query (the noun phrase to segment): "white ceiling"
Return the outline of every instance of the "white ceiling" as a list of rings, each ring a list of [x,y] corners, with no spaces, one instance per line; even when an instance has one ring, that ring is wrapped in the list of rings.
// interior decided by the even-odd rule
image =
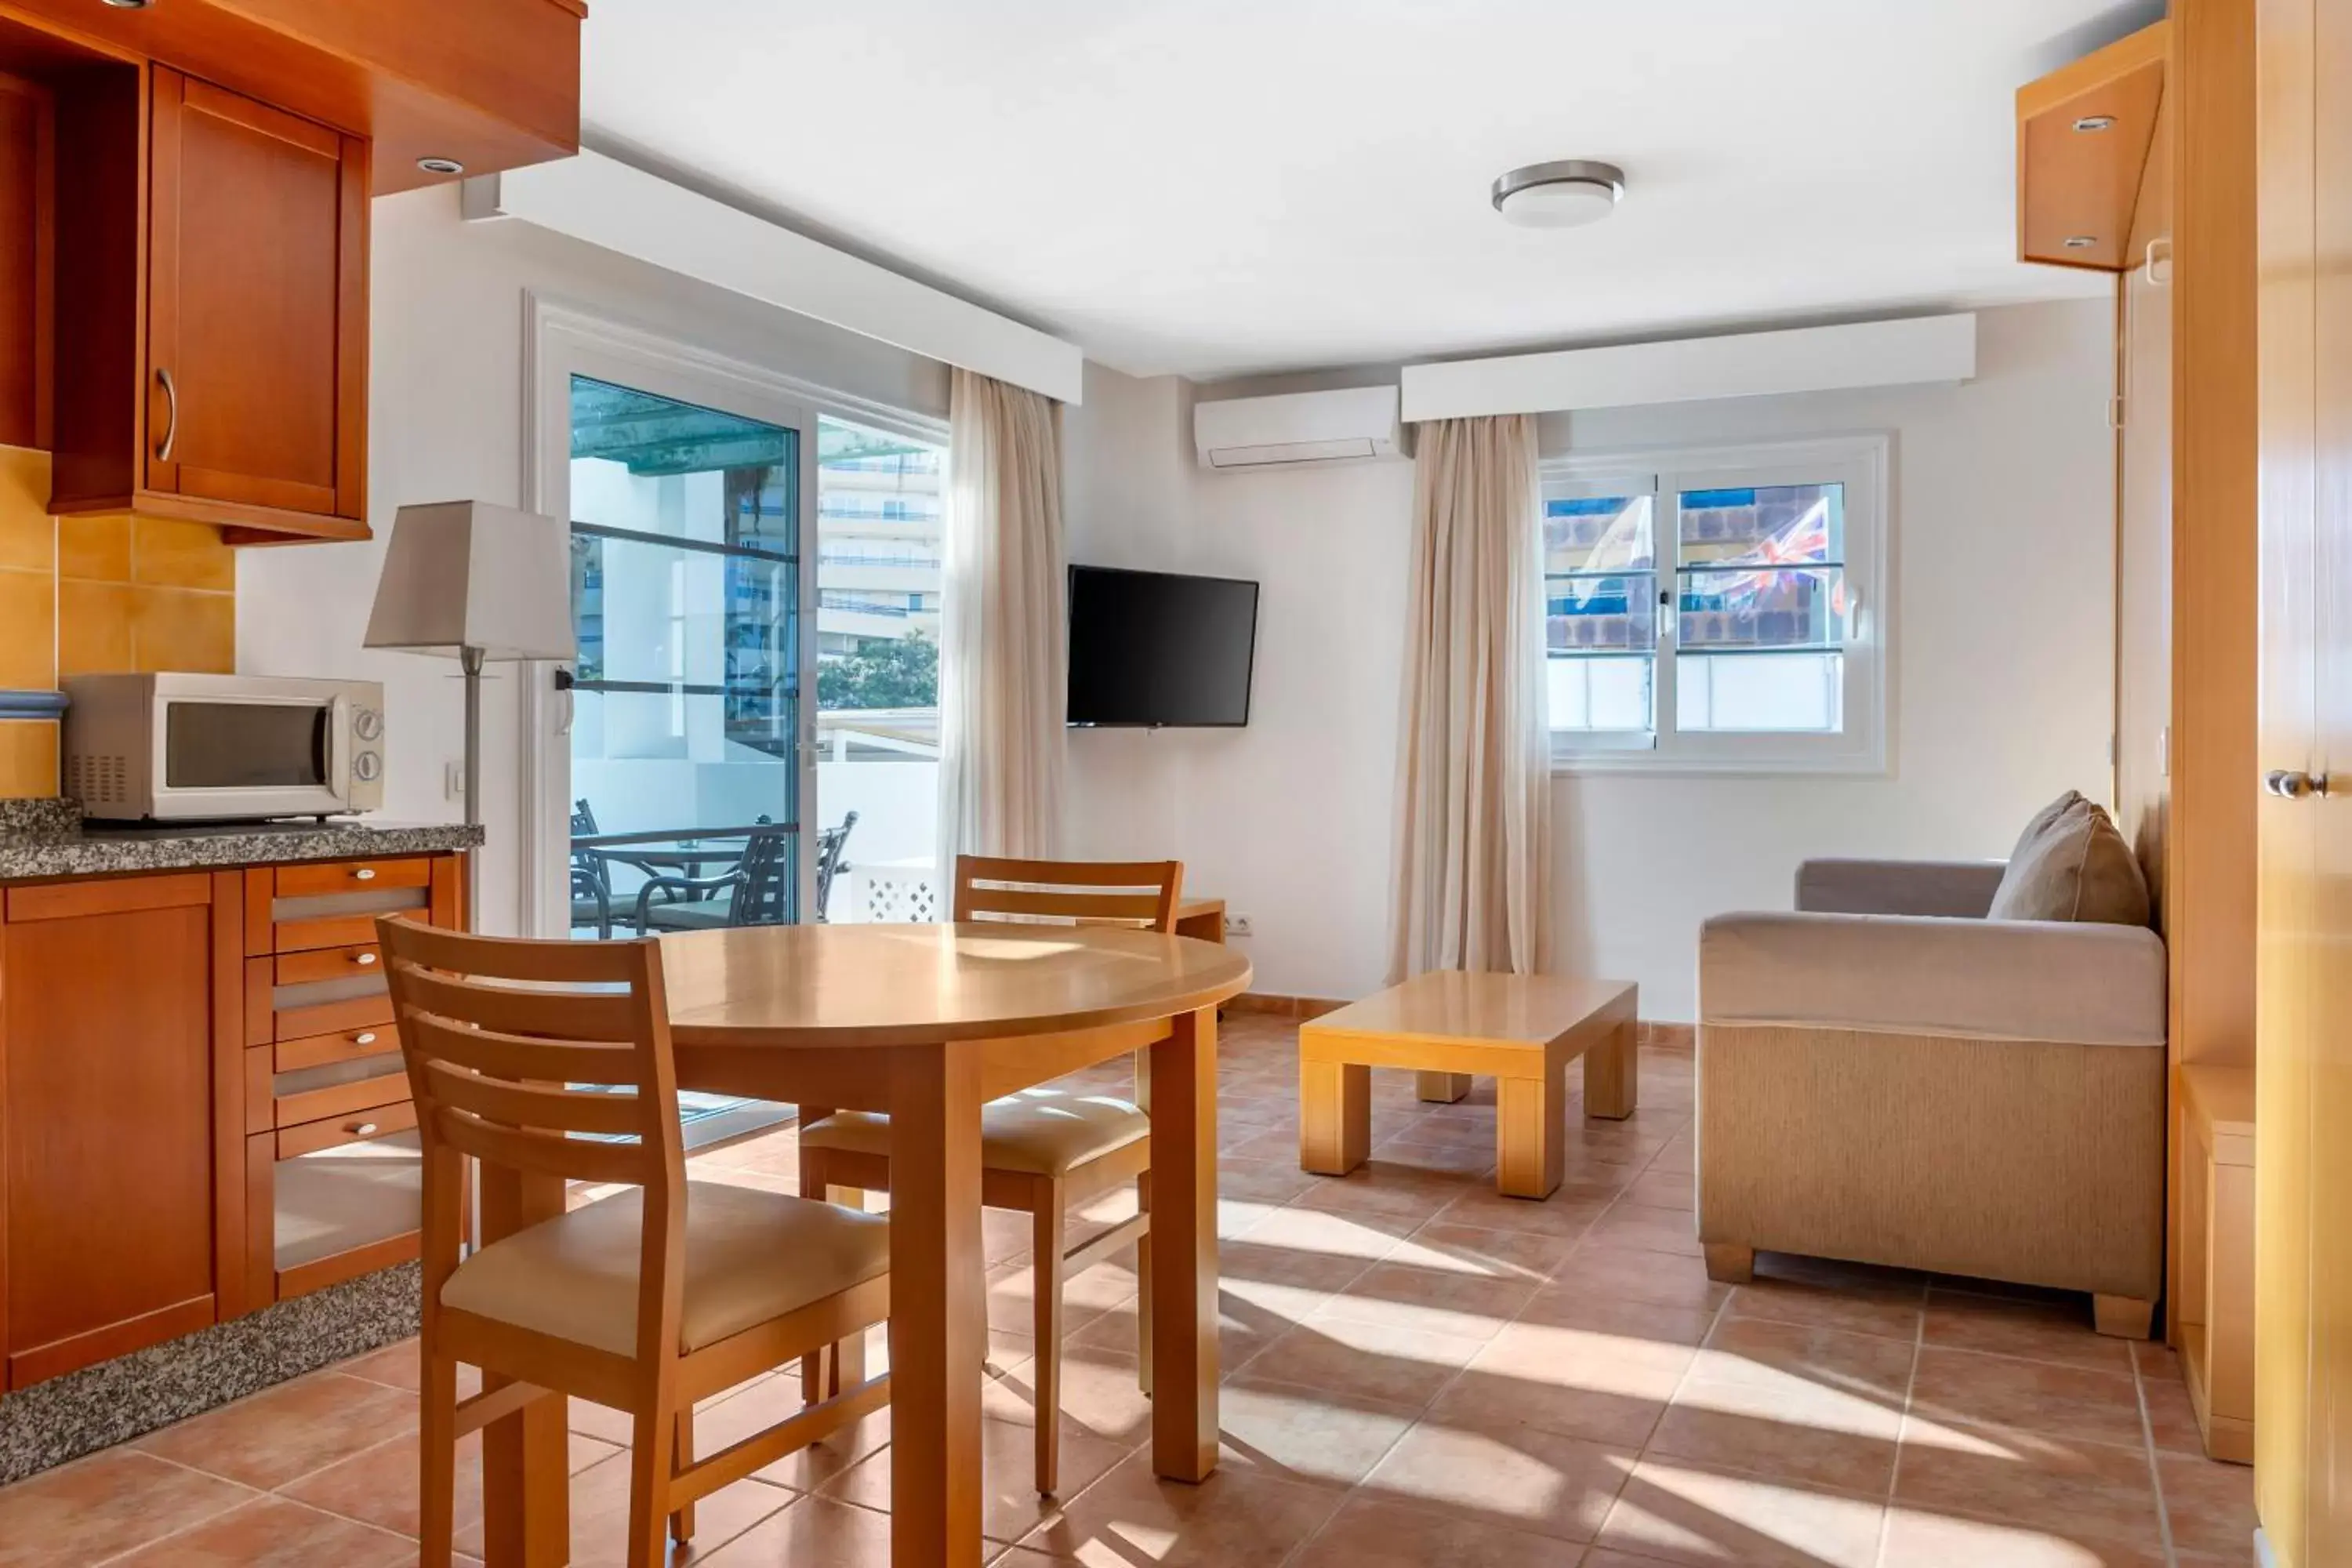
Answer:
[[[1078,342],[1092,357],[1131,374],[1203,377],[1623,339],[1699,329],[2104,292],[2106,277],[2019,265],[2013,258],[2011,101],[2017,85],[2147,18],[2145,0],[594,0],[588,28],[584,111],[590,140]],[[1593,229],[1538,233],[1507,226],[1488,207],[1488,183],[1513,164],[1580,155],[1622,163],[1631,189],[1618,215]]]

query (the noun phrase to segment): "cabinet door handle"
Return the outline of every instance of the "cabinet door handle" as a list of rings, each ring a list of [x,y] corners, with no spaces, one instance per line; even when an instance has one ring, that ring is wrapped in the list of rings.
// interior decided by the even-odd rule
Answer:
[[[159,367],[156,373],[166,396],[169,419],[165,435],[157,455],[159,461],[168,462],[173,460],[180,418],[180,405],[174,379],[169,368]]]
[[[356,880],[365,881],[374,879],[377,874],[374,868],[362,867],[355,869],[352,874]]]
[[[361,966],[373,966],[377,961],[378,954],[373,952],[362,952],[354,956],[354,963]]]
[[[2263,782],[2266,792],[2275,796],[2298,800],[2316,796],[2326,796],[2330,792],[2330,779],[2326,773],[2315,775],[2294,770],[2273,770],[2265,775]]]
[[[360,1122],[347,1125],[342,1129],[346,1132],[356,1137],[363,1137],[375,1133],[378,1130],[377,1124],[373,1122]]]
[[[355,1047],[363,1047],[374,1045],[378,1037],[374,1031],[366,1031],[354,1035],[352,1043]]]

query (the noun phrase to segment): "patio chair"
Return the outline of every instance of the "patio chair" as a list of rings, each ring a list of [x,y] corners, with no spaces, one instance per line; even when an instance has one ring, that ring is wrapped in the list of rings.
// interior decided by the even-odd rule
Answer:
[[[819,833],[815,873],[814,919],[819,922],[828,921],[829,894],[835,876],[848,868],[844,854],[846,841],[860,815],[854,810],[846,813],[842,822],[835,827],[823,830]]]
[[[613,909],[609,863],[600,852],[592,848],[573,848],[570,870],[571,929],[594,925],[601,939],[609,939],[613,932]],[[585,798],[577,799],[571,816],[570,833],[574,839],[594,836],[600,831],[592,807]]]
[[[785,923],[791,915],[791,834],[784,828],[761,828],[749,834],[741,858],[725,873],[705,879],[665,875],[650,878],[639,890],[634,915],[639,932],[683,931]]]

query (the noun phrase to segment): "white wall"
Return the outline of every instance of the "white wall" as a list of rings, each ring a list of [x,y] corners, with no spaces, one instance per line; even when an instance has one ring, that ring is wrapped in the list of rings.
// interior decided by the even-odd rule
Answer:
[[[1587,414],[1546,421],[1547,447],[1741,440],[1885,427],[1896,431],[1896,764],[1888,779],[1564,779],[1559,784],[1563,957],[1641,982],[1650,1016],[1688,1018],[1696,925],[1719,909],[1784,906],[1796,862],[1816,854],[1999,856],[2032,809],[2064,786],[2106,796],[2112,700],[2113,447],[2105,420],[2112,367],[2111,309],[2089,302],[1993,310],[1981,317],[1980,377],[1969,385]],[[1242,731],[1083,732],[1071,736],[1072,852],[1181,855],[1194,889],[1220,894],[1252,922],[1260,990],[1318,995],[1358,994],[1384,980],[1391,816],[1412,468],[1402,461],[1280,474],[1202,474],[1191,456],[1188,383],[1135,380],[1089,365],[1085,405],[1066,411],[1066,505],[1073,561],[1254,576],[1264,584],[1252,724]],[[245,552],[240,561],[239,668],[255,672],[375,677],[387,682],[392,730],[386,820],[452,820],[441,768],[462,749],[454,667],[359,647],[389,521],[403,502],[471,498],[513,504],[520,495],[524,291],[533,289],[856,395],[943,416],[947,376],[931,363],[519,224],[464,225],[446,188],[376,203],[371,501],[377,542]],[[519,725],[514,677],[495,668],[486,712],[484,927],[514,929]]]
[[[444,186],[379,200],[373,205],[370,511],[377,539],[373,542],[243,552],[239,561],[238,668],[249,672],[382,679],[387,686],[388,750],[385,821],[457,820],[463,806],[443,794],[443,763],[462,755],[462,710],[454,664],[360,647],[385,538],[400,504],[464,498],[516,505],[521,494],[525,291],[531,289],[836,389],[940,418],[947,414],[947,372],[937,363],[518,222],[462,223],[455,187]],[[514,668],[493,666],[485,700],[483,816],[489,834],[478,903],[482,928],[504,932],[517,928],[520,720]]]
[[[2009,308],[1980,316],[1979,377],[1968,384],[1603,412],[1546,420],[1546,448],[1759,440],[1874,428],[1895,430],[1895,769],[1886,779],[1571,777],[1559,784],[1560,959],[1569,965],[1640,980],[1648,1016],[1694,1017],[1696,936],[1701,921],[1722,910],[1787,908],[1797,863],[1816,856],[2003,858],[2033,810],[2070,786],[2104,802],[2113,795],[2115,452],[2106,414],[2113,387],[2113,305],[2095,300]]]
[[[2009,308],[1982,314],[1979,377],[1970,384],[1585,413],[1545,420],[1546,452],[1895,431],[1895,764],[1886,778],[1561,777],[1556,784],[1560,962],[1641,983],[1647,1016],[1692,1018],[1697,926],[1721,910],[1787,907],[1796,864],[1811,856],[1999,857],[2036,806],[2068,786],[2104,799],[2111,788],[2114,445],[2105,419],[2113,367],[2112,307],[2096,301]],[[1194,889],[1220,894],[1252,922],[1258,989],[1283,994],[1351,996],[1383,983],[1390,837],[1412,479],[1405,461],[1270,474],[1200,474],[1150,426],[1181,408],[1181,387],[1104,375],[1087,382],[1089,443],[1070,456],[1072,559],[1258,577],[1263,584],[1255,712],[1245,731],[1073,737],[1074,811],[1082,850],[1104,853],[1174,841]]]

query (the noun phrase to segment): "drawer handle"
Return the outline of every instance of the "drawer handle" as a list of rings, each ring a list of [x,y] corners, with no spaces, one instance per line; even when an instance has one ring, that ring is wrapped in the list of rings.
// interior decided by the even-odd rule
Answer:
[[[378,1037],[374,1031],[366,1031],[355,1035],[352,1039],[353,1046],[362,1047],[375,1044]]]
[[[363,1137],[375,1133],[378,1130],[378,1125],[373,1122],[360,1122],[345,1125],[342,1131],[354,1136]]]
[[[375,952],[362,952],[355,955],[353,962],[360,966],[371,966],[376,963],[378,956]]]
[[[352,874],[355,879],[362,881],[373,879],[377,874],[373,868],[359,868],[354,870]]]

